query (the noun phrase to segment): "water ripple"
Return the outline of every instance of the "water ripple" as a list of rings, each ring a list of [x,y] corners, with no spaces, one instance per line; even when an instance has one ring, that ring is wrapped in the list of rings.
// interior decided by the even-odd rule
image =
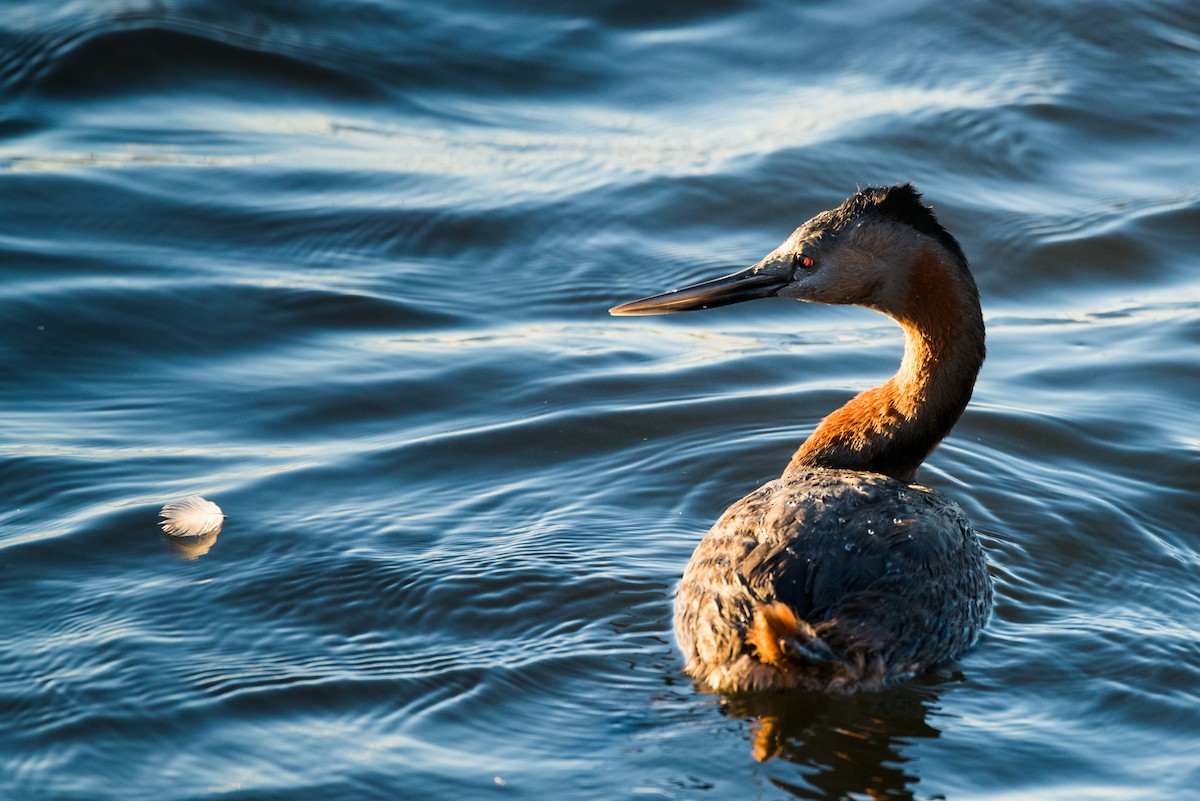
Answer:
[[[672,8],[614,0],[584,12],[547,1],[506,9],[404,2],[13,2],[0,14],[0,527],[1,771],[14,798],[253,798],[696,797],[1183,797],[1193,790],[1200,674],[1195,415],[1200,177],[1195,167],[1200,19],[1187,4],[910,8],[711,0]],[[723,699],[701,693],[681,676],[671,634],[671,591],[697,540],[727,505],[776,474],[823,414],[894,371],[902,347],[896,326],[870,311],[763,301],[696,316],[613,320],[612,304],[746,266],[856,185],[914,179],[968,252],[984,298],[990,352],[970,407],[921,477],[961,502],[987,544],[998,610],[979,647],[934,674],[878,697]],[[230,516],[217,540],[181,553],[156,528],[162,503],[201,492]]]

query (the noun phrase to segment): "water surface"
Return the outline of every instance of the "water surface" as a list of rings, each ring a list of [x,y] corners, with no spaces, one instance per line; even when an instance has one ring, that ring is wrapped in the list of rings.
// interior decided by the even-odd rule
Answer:
[[[1187,797],[1200,782],[1200,500],[1197,346],[1200,342],[1200,15],[1189,2],[971,4],[706,2],[694,4],[321,2],[27,2],[0,5],[0,797],[18,799],[753,798],[1154,799]],[[901,351],[896,326],[871,312],[768,301],[676,318],[610,319],[609,305],[754,263],[805,219],[865,185],[914,180],[971,257],[989,324],[989,354],[971,406],[922,479],[958,500],[976,523],[994,565],[998,610],[980,646],[934,675],[871,696],[719,699],[683,678],[670,633],[672,589],[699,537],[727,505],[778,473],[811,426],[843,400],[891,374]],[[173,549],[155,527],[161,504],[198,492],[218,502],[230,519],[206,552]]]

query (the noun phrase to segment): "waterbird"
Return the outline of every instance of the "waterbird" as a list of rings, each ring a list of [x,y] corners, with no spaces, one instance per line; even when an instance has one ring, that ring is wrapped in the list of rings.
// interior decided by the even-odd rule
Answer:
[[[984,550],[961,508],[949,498],[916,482],[919,467],[963,414],[985,356],[985,332],[978,291],[963,250],[911,183],[861,189],[836,208],[813,217],[758,263],[740,272],[613,307],[611,315],[651,315],[708,309],[767,296],[871,308],[891,317],[904,331],[905,349],[898,372],[885,383],[862,392],[823,419],[799,448],[782,475],[732,505],[710,529],[693,553],[676,592],[674,626],[688,674],[721,693],[803,690],[846,694],[877,690],[912,677],[955,657],[975,643],[991,615],[993,594]]]

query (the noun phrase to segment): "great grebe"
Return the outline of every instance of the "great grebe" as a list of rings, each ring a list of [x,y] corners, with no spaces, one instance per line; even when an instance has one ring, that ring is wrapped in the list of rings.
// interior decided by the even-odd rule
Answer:
[[[686,659],[685,671],[719,692],[801,689],[847,693],[880,688],[918,674],[973,645],[992,612],[992,589],[983,549],[958,504],[915,482],[919,466],[955,424],[968,402],[985,355],[984,328],[978,293],[961,246],[939,223],[911,184],[860,190],[837,208],[813,217],[759,263],[735,274],[614,307],[613,315],[654,315],[711,308],[770,295],[828,304],[855,304],[880,311],[900,323],[906,344],[900,368],[889,381],[861,393],[822,420],[795,455],[782,475],[731,506],[704,537],[686,568],[675,598],[675,632]]]

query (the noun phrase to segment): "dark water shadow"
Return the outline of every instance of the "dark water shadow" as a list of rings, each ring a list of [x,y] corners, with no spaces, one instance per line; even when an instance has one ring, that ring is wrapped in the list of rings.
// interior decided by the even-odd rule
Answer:
[[[777,763],[767,779],[778,788],[800,799],[912,799],[919,780],[912,757],[904,752],[913,741],[940,737],[942,731],[929,721],[940,707],[940,688],[956,682],[959,678],[947,674],[929,676],[886,692],[844,697],[810,693],[790,695],[755,695],[727,699],[722,709],[726,715],[746,719],[750,725],[750,748],[756,761]],[[778,763],[789,763],[797,768],[794,779]]]

